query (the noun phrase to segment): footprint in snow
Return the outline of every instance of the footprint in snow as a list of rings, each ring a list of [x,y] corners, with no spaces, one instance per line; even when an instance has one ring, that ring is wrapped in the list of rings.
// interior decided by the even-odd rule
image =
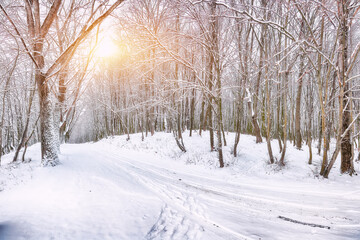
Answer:
[[[185,216],[177,211],[172,209],[166,205],[162,209],[159,217],[157,221],[153,226],[144,239],[153,240],[193,240],[200,239],[201,234],[204,230],[202,227]]]

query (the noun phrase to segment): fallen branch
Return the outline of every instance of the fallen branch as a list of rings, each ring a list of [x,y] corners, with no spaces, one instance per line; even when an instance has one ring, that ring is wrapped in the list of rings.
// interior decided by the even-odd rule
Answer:
[[[305,225],[313,227],[315,227],[329,229],[331,228],[329,226],[319,225],[320,224],[307,223],[295,220],[282,216],[278,216],[279,219],[280,217],[280,219],[294,223]]]

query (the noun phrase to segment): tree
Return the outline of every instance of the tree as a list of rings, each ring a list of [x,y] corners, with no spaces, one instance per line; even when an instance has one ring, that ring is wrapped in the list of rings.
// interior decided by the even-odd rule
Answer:
[[[69,62],[81,42],[89,35],[91,31],[107,17],[118,6],[124,1],[118,0],[103,14],[91,22],[97,9],[92,14],[85,26],[79,34],[75,41],[65,50],[60,55],[50,66],[46,71],[45,67],[50,65],[46,62],[44,48],[45,41],[49,37],[49,31],[54,22],[63,0],[55,0],[52,4],[43,22],[41,24],[41,8],[38,0],[28,1],[25,0],[24,2],[27,19],[27,33],[30,39],[30,44],[26,44],[25,37],[19,31],[17,26],[7,13],[2,5],[0,4],[1,9],[11,24],[21,41],[35,68],[35,80],[37,85],[40,107],[40,120],[41,146],[42,166],[53,166],[57,165],[59,161],[58,157],[57,142],[58,141],[53,116],[53,102],[49,83],[50,79],[57,68],[61,68]]]

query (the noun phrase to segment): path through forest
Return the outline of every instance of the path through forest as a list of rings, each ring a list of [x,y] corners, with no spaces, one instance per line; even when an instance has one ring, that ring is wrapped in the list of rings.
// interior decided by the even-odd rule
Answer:
[[[0,192],[0,239],[227,239],[360,239],[360,187],[354,186],[350,189],[339,184],[306,182],[302,183],[279,178],[265,181],[255,177],[239,177],[237,182],[231,182],[224,176],[227,172],[219,170],[216,174],[209,175],[209,171],[169,160],[157,159],[150,154],[87,143],[89,144],[62,145],[62,164],[54,168],[34,168],[31,180]]]

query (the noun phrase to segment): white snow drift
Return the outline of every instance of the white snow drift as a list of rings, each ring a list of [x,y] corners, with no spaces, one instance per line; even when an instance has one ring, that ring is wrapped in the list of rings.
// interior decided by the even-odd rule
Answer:
[[[177,147],[171,134],[157,133],[141,142],[141,134],[132,135],[130,141],[126,141],[126,135],[106,139],[96,143],[62,145],[61,165],[53,168],[49,167],[45,168],[40,167],[40,145],[30,147],[28,156],[33,161],[25,164],[4,164],[0,170],[0,239],[180,239],[356,239],[360,239],[360,180],[358,176],[351,177],[339,175],[339,161],[332,171],[329,179],[318,178],[317,174],[321,156],[314,155],[314,165],[307,165],[308,153],[305,147],[303,151],[299,151],[290,146],[287,152],[286,167],[280,168],[276,165],[268,165],[266,144],[255,144],[255,137],[242,135],[238,149],[238,158],[233,158],[228,147],[224,148],[226,168],[218,169],[217,153],[209,151],[207,132],[202,136],[184,137],[187,153],[182,153]],[[227,142],[232,144],[234,135],[228,133]],[[11,154],[4,157],[4,163],[11,161]],[[278,152],[277,143],[273,141],[274,152]],[[359,172],[359,163],[355,163],[355,169]]]

